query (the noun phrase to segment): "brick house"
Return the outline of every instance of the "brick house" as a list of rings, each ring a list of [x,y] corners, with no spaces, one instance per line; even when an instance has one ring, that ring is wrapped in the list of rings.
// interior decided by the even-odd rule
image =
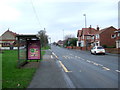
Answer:
[[[94,35],[94,34],[98,32],[99,30],[99,28],[95,29],[90,26],[89,28],[82,28],[82,30],[78,30],[77,37],[78,37],[77,46],[80,47],[82,48],[80,49],[90,49],[91,47],[91,45],[92,47],[95,40]]]
[[[60,39],[57,43],[60,47],[61,45],[62,47],[64,42],[61,40]]]
[[[114,33],[117,29],[112,26],[105,28],[101,30],[100,30],[94,34],[95,38],[95,40],[94,45],[98,46],[102,46],[107,47],[105,46],[110,47],[115,47],[116,43],[116,34]]]
[[[16,35],[19,35],[13,32],[8,29],[8,30],[3,33],[0,37],[0,43],[2,47],[10,47],[10,45],[13,45],[15,43],[16,39],[15,40]]]
[[[119,29],[114,32],[115,34],[114,33],[115,36],[116,48],[120,48],[120,29]]]
[[[117,41],[120,41],[120,37],[115,37],[118,36],[120,35],[120,34],[115,33],[115,31],[119,31],[117,29],[112,26],[105,28],[101,30],[100,31],[98,26],[97,29],[91,28],[91,26],[88,28],[82,28],[82,30],[78,30],[77,37],[78,37],[77,46],[80,47],[82,48],[80,49],[86,50],[84,49],[89,50],[91,47],[96,46],[104,46],[111,47],[115,47],[117,42],[120,43]]]

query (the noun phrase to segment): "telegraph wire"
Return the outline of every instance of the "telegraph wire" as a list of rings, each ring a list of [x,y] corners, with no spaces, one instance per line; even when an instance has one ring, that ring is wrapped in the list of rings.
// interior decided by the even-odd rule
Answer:
[[[31,0],[31,4],[35,15],[39,25],[41,26],[40,21],[38,16],[34,5],[32,0]]]

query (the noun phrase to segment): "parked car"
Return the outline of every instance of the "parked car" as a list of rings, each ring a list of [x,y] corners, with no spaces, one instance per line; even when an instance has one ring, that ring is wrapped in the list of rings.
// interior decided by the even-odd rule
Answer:
[[[101,46],[95,46],[90,50],[91,54],[96,54],[94,55],[99,54],[104,54],[105,56],[105,49]]]

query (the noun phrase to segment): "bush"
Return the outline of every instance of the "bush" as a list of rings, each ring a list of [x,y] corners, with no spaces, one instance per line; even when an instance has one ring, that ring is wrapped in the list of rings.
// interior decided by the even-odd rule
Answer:
[[[111,46],[103,45],[104,48],[116,48],[116,46]]]
[[[104,45],[101,47],[106,48],[107,48],[107,45]]]

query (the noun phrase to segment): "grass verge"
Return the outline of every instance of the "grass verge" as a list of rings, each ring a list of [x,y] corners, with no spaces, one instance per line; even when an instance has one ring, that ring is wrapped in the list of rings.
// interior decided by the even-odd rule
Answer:
[[[46,50],[50,49],[50,46],[48,45],[43,47],[42,46],[41,50]]]
[[[17,61],[18,57],[17,54],[17,50],[7,50],[3,52],[2,57],[2,88],[27,88],[27,87],[31,81],[32,80],[32,76],[33,76],[36,70],[36,68],[32,68],[18,69],[17,66]],[[43,52],[42,50],[42,55],[45,54],[44,50]]]

